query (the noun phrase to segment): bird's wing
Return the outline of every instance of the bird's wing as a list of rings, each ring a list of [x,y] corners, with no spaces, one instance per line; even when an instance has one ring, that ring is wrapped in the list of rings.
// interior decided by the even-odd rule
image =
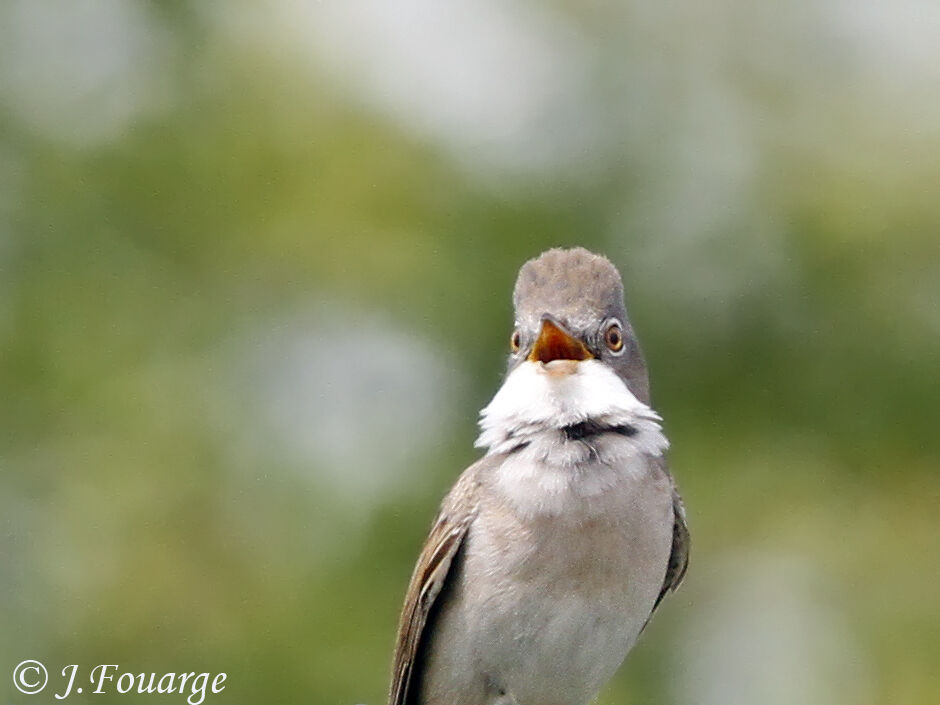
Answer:
[[[668,592],[675,591],[680,585],[687,571],[690,549],[690,536],[686,521],[685,508],[665,459],[661,456],[653,461],[654,466],[666,476],[672,487],[673,524],[671,552],[669,557],[662,587],[647,620],[647,624],[661,602]]]
[[[674,487],[673,492],[673,512],[674,518],[673,529],[672,546],[663,585],[653,608],[654,612],[667,593],[676,590],[680,585],[686,573],[688,567],[690,547],[690,536],[686,522],[684,505],[680,496]]]
[[[460,479],[443,503],[414,569],[400,618],[389,699],[389,705],[409,705],[415,701],[422,674],[421,648],[432,607],[451,574],[451,567],[463,543],[476,512],[474,497],[475,481],[472,466]]]

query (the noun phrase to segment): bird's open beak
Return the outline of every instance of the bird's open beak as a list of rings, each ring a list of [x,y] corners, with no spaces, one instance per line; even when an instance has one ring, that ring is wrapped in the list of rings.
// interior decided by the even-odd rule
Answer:
[[[546,314],[542,319],[540,333],[527,359],[533,362],[548,363],[557,360],[583,361],[594,357],[583,342],[572,336],[558,323]]]

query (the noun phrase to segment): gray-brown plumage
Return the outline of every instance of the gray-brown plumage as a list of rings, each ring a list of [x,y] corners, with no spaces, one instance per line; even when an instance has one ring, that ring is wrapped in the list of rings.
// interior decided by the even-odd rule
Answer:
[[[614,672],[666,593],[677,588],[687,568],[689,538],[681,502],[663,456],[667,443],[649,403],[646,367],[625,311],[621,278],[609,260],[579,248],[549,251],[522,266],[515,288],[516,327],[508,374],[501,389],[482,413],[480,440],[488,454],[464,472],[444,501],[414,571],[401,615],[389,705],[576,705],[590,701]]]
[[[647,369],[643,355],[627,315],[621,277],[610,261],[583,248],[564,249],[556,248],[547,251],[537,258],[528,261],[521,267],[514,289],[513,297],[517,327],[527,331],[537,331],[541,317],[546,312],[568,323],[569,331],[589,333],[591,325],[600,317],[619,319],[624,329],[625,352],[617,357],[609,356],[609,360],[615,363],[615,371],[622,377],[636,397],[645,404],[649,404],[649,386]]]

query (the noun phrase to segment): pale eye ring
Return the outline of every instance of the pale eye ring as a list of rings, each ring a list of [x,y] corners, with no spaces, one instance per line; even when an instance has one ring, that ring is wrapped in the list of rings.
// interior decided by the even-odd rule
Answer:
[[[521,347],[521,335],[519,330],[515,329],[511,335],[510,344],[511,349],[513,353],[517,353]]]
[[[622,329],[619,321],[613,320],[608,326],[604,334],[604,339],[607,346],[610,351],[615,354],[621,354],[624,349],[624,338]]]

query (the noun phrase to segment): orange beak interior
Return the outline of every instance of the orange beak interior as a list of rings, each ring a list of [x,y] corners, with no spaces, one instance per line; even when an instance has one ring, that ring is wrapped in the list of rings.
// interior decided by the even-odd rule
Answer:
[[[593,356],[585,345],[579,340],[573,337],[558,324],[547,316],[542,318],[542,323],[539,335],[528,358],[529,361],[546,363],[556,360],[568,360],[581,361],[593,358]]]

